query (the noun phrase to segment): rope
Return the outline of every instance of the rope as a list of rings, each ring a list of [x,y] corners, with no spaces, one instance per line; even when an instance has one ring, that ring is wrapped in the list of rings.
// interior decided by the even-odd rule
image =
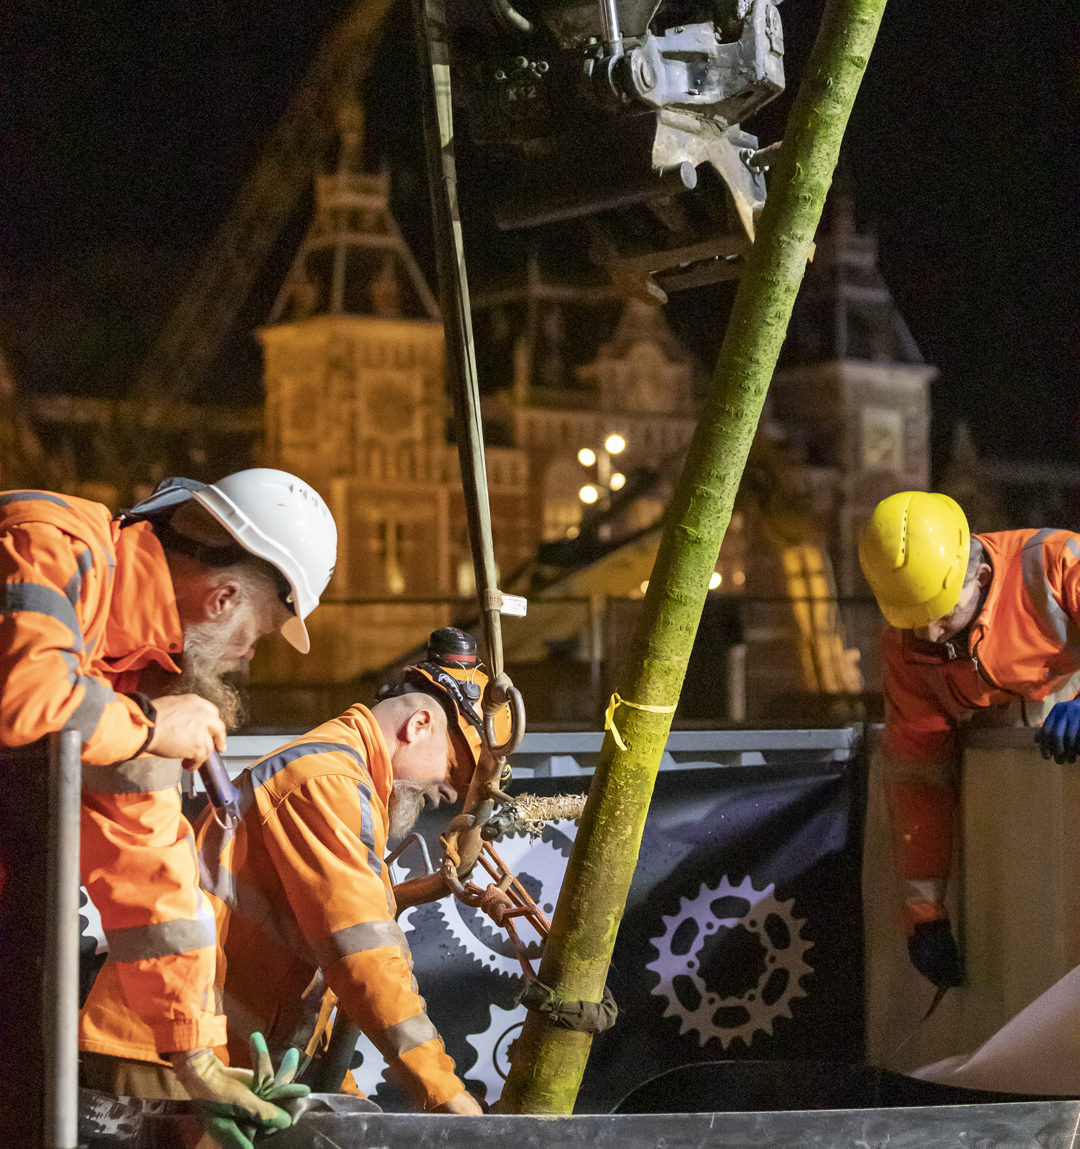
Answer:
[[[676,705],[664,706],[651,705],[639,703],[624,699],[616,691],[612,695],[605,713],[605,720],[604,727],[605,731],[610,730],[617,746],[621,751],[626,751],[627,747],[621,736],[614,719],[615,713],[619,706],[625,706],[645,712],[664,714],[675,713]]]
[[[479,908],[488,915],[496,926],[502,927],[507,914],[516,908],[512,899],[496,885],[491,884],[480,895]]]
[[[540,836],[546,821],[570,819],[577,820],[582,816],[587,795],[555,795],[547,797],[524,793],[507,801],[487,822],[484,835],[487,840],[517,832],[524,832],[534,839]]]

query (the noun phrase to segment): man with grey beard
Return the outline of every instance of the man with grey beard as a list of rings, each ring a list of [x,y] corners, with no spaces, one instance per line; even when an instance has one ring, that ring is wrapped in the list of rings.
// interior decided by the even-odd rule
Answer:
[[[38,1144],[41,1115],[40,957],[45,926],[39,874],[46,814],[44,737],[54,732],[77,730],[82,743],[81,877],[101,916],[111,955],[101,976],[118,990],[147,1027],[158,1055],[174,1063],[193,1097],[234,1105],[256,1124],[280,1129],[289,1115],[262,1100],[224,1070],[210,1049],[224,1040],[225,1026],[213,999],[214,918],[199,888],[192,832],[180,810],[180,768],[195,768],[225,745],[226,729],[237,720],[238,698],[221,677],[249,660],[258,638],[277,630],[302,651],[309,647],[303,619],[313,609],[333,570],[337,542],[332,516],[317,493],[292,474],[261,468],[236,473],[212,484],[170,478],[130,511],[117,516],[100,504],[48,491],[0,492],[0,1032],[0,1139],[5,1144]],[[83,1016],[79,1043],[88,1056],[124,1051],[123,1035],[106,1035]]]
[[[473,1115],[482,1112],[457,1076],[415,984],[408,944],[395,920],[396,904],[385,856],[389,842],[407,835],[421,809],[458,798],[450,777],[468,779],[475,765],[470,750],[450,736],[458,720],[445,709],[453,703],[432,693],[409,690],[381,700],[370,709],[359,704],[247,768],[238,779],[242,816],[237,827],[225,829],[208,810],[196,827],[203,889],[214,907],[218,929],[217,991],[228,1019],[228,1057],[231,1065],[248,1065],[251,1033],[263,1032],[275,1060],[291,1046],[304,1049],[312,1034],[314,987],[325,983],[339,998],[339,1009],[374,1042],[386,1059],[389,1072],[420,1110]],[[130,1034],[128,1058],[152,1060],[167,1074],[146,1031],[139,1041],[121,996],[97,1003],[100,1019]]]

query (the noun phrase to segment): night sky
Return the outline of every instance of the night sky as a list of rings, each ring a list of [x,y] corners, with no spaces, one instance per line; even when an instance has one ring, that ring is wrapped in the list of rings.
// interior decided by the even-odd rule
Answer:
[[[321,36],[346,6],[339,0],[157,0],[152,4],[105,0],[10,2],[0,20],[0,339],[24,390],[122,394],[186,273],[224,215]],[[983,453],[1080,463],[1080,396],[1076,372],[1076,28],[1072,4],[908,3],[892,0],[846,138],[844,164],[862,221],[878,229],[883,272],[926,358],[942,371],[933,391],[934,443],[939,461],[957,417],[967,419]],[[373,90],[382,110],[373,113],[373,139],[389,153],[403,228],[424,254],[424,190],[417,165],[415,103],[406,42],[410,26],[405,5],[387,42]],[[821,0],[789,0],[780,7],[786,33],[788,92],[744,125],[766,142],[779,138],[816,25]],[[724,293],[701,291],[672,310],[690,340],[709,356],[720,335]],[[258,363],[253,340],[240,332],[230,362],[241,375],[238,394],[257,395]],[[264,320],[287,250],[249,305],[248,326]]]

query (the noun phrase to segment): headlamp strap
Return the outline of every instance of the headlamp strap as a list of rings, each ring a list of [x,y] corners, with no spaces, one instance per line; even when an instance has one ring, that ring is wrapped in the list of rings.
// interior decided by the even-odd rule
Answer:
[[[465,696],[460,683],[456,678],[445,671],[436,661],[426,661],[415,665],[417,669],[426,672],[434,683],[444,691],[456,705],[460,713],[483,736],[483,727],[482,720],[471,703]],[[423,688],[428,684],[423,683],[422,675],[411,680],[413,685],[417,685]]]
[[[238,543],[229,543],[222,545],[214,545],[201,542],[179,532],[169,522],[161,522],[155,526],[155,532],[164,548],[184,555],[207,567],[220,568],[234,565],[249,557],[250,553]]]

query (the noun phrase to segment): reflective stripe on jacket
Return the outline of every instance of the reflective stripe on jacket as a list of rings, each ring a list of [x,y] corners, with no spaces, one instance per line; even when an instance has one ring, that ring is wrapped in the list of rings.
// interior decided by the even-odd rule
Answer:
[[[218,992],[228,1023],[228,1056],[233,1064],[248,1065],[250,1033],[261,1030],[276,1058],[288,1044],[305,1045],[319,1001],[312,988],[319,970],[352,1021],[362,1029],[386,1058],[389,1075],[398,1081],[420,1108],[432,1109],[464,1089],[418,994],[406,937],[394,919],[396,910],[388,867],[384,863],[392,776],[389,756],[375,720],[366,708],[357,706],[248,768],[238,780],[244,814],[235,831],[223,831],[208,811],[196,825],[203,884],[218,917]],[[117,1012],[124,1010],[121,999],[109,1004]]]
[[[943,898],[951,861],[953,817],[957,796],[961,728],[973,721],[1000,718],[1019,701],[1022,718],[1033,726],[1041,722],[1045,702],[1074,697],[1080,689],[1080,535],[1062,530],[1043,529],[978,534],[993,572],[982,607],[970,627],[967,652],[955,653],[948,645],[921,642],[910,632],[887,628],[883,642],[886,729],[883,744],[887,794],[896,832],[898,874],[907,885],[905,900],[911,922],[944,916]]]
[[[83,738],[82,878],[100,914],[111,954],[102,973],[144,1018],[152,1046],[167,1052],[220,1043],[225,1023],[216,1015],[212,990],[215,941],[213,914],[199,888],[193,833],[180,811],[179,763],[137,755],[147,740],[151,725],[136,702],[123,692],[160,692],[180,671],[173,658],[182,648],[182,634],[168,563],[149,523],[121,527],[104,505],[45,491],[0,492],[0,747],[27,746],[53,731],[76,728]],[[96,1033],[84,1014],[80,1027],[82,1048],[124,1054],[127,1047],[95,1043]]]

